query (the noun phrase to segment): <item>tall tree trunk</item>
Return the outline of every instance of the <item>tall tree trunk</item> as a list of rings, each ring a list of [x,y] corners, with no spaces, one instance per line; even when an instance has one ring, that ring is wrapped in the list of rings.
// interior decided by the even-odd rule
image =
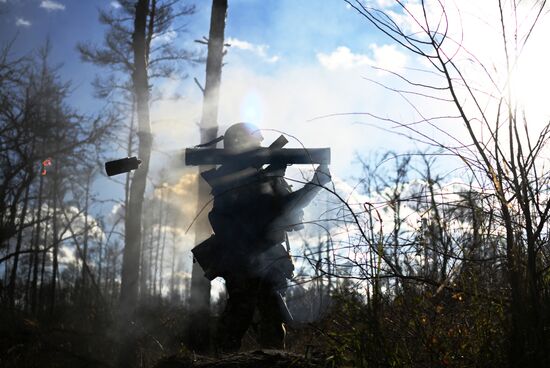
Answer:
[[[217,120],[218,114],[219,92],[222,67],[225,22],[228,4],[227,0],[213,0],[212,4],[211,19],[209,34],[208,49],[202,118],[200,124],[201,144],[216,139],[218,128]],[[191,347],[199,352],[207,349],[209,344],[210,289],[210,281],[204,277],[204,273],[198,263],[193,263],[190,302],[191,312],[190,325],[188,331],[189,335],[188,342]],[[195,229],[195,239],[196,245],[209,236],[212,231],[206,215],[198,217]],[[200,177],[198,192],[198,207],[200,208],[208,201],[210,189],[206,183]],[[200,166],[199,173],[211,167]]]
[[[159,267],[159,261],[161,242],[161,238],[162,232],[161,230],[163,218],[162,217],[163,212],[162,193],[159,205],[159,219],[157,232],[156,243],[156,247],[154,264],[153,279],[153,296],[156,297],[157,293],[157,275]]]
[[[176,244],[173,233],[172,234],[172,243],[171,262],[171,266],[170,287],[170,297],[172,301],[174,301],[175,289],[175,268],[176,262],[175,264],[176,256]]]
[[[138,154],[142,162],[140,169],[135,171],[131,182],[128,208],[126,209],[125,244],[123,256],[120,297],[120,309],[121,315],[129,316],[133,312],[138,300],[139,260],[139,255],[141,239],[141,224],[142,208],[152,144],[152,137],[149,116],[149,87],[147,69],[148,58],[147,53],[146,36],[147,20],[149,13],[149,0],[139,0],[135,6],[134,32],[132,36],[132,43],[134,59],[134,70],[132,75],[133,89],[136,100],[139,139]]]
[[[54,186],[53,189],[54,190],[53,197],[53,220],[52,226],[53,234],[52,240],[53,244],[52,267],[52,278],[50,306],[50,311],[53,312],[55,306],[56,286],[58,270],[58,250],[59,246],[58,231],[58,222],[57,215],[58,211],[60,186],[58,173],[59,165],[58,160],[55,160]]]
[[[118,286],[116,281],[116,277],[118,273],[117,265],[118,261],[118,249],[114,249],[112,256],[111,275],[110,286],[113,304],[113,306],[115,302],[118,297],[119,293]]]
[[[134,150],[133,146],[134,140],[135,113],[136,107],[136,97],[134,93],[132,96],[131,110],[129,131],[128,136],[127,153],[127,157],[133,156]],[[140,238],[140,268],[139,275],[140,279],[139,292],[140,298],[143,299],[146,289],[146,282],[144,283],[143,281],[146,274],[144,271],[144,266],[143,248],[144,240],[143,242],[143,235],[141,240]],[[125,211],[129,211],[130,184],[131,182],[132,172],[127,172],[125,180],[125,200],[124,205]],[[125,220],[127,217],[125,214]]]
[[[511,293],[510,306],[512,329],[510,339],[509,366],[514,367],[521,366],[525,359],[524,338],[525,340],[523,323],[524,319],[523,297],[520,270],[520,258],[518,246],[515,236],[512,219],[510,212],[505,201],[501,200],[501,209],[506,232],[506,264]],[[501,198],[505,198],[501,192]]]
[[[98,259],[97,268],[98,270],[97,283],[99,290],[101,290],[102,274],[103,251],[103,247],[104,247],[102,238],[100,238],[98,245]],[[103,224],[101,228],[104,228]]]
[[[29,260],[28,266],[26,283],[25,290],[25,310],[30,313],[31,309],[31,278],[35,256],[33,248],[34,246],[34,242],[36,227],[32,225],[31,235],[29,243],[30,251],[31,251],[28,256]],[[33,211],[32,218],[32,224],[35,220],[35,215]]]
[[[536,245],[537,241],[535,234],[536,228],[531,211],[531,204],[529,200],[529,181],[525,166],[522,162],[518,162],[519,170],[522,178],[521,185],[521,191],[522,195],[517,197],[520,201],[525,220],[525,226],[527,241],[527,268],[526,272],[527,290],[528,297],[526,301],[527,306],[526,315],[528,322],[528,334],[529,338],[528,343],[533,353],[529,352],[529,358],[532,366],[548,366],[545,363],[546,356],[545,351],[544,327],[540,313],[540,302],[539,281],[538,279]],[[535,203],[537,198],[532,198]],[[542,217],[540,221],[545,221]]]
[[[4,283],[4,280],[8,280],[11,273],[11,268],[10,270],[9,262],[5,262],[7,263],[4,263],[4,274],[2,277],[2,287]],[[11,245],[9,241],[9,239],[7,239],[5,243],[5,244],[0,245],[0,249],[5,249],[6,254],[10,254],[11,249]],[[15,224],[15,223],[16,222],[12,223]]]
[[[146,228],[144,228],[142,238],[141,244],[140,259],[140,297],[142,301],[145,300],[149,293],[148,286],[148,280],[150,272],[148,268],[149,264],[147,261],[147,252],[146,244],[148,244],[148,232]]]
[[[26,186],[24,200],[20,218],[19,227],[16,244],[15,253],[9,284],[8,291],[8,299],[11,307],[13,308],[15,305],[15,292],[16,286],[18,265],[19,257],[19,253],[21,248],[25,219],[27,211],[30,187],[30,179]]]
[[[49,222],[46,222],[44,228],[43,242],[44,242],[41,261],[40,278],[40,282],[38,302],[37,309],[43,309],[45,302],[44,303],[45,274],[46,264],[48,249],[46,245],[48,232],[49,228]]]
[[[86,295],[87,281],[87,273],[85,267],[87,263],[88,243],[89,236],[88,234],[89,230],[88,225],[88,218],[89,196],[89,190],[92,173],[92,171],[87,173],[87,177],[85,193],[84,224],[84,234],[82,256],[82,265],[81,276],[82,280],[81,287],[81,295],[84,296],[83,301],[87,299],[85,296]]]
[[[152,227],[148,227],[144,230],[145,232],[146,241],[145,243],[148,247],[148,263],[146,264],[147,280],[147,292],[148,296],[152,296],[153,274],[153,251],[154,249],[153,245],[154,241],[153,236],[153,231]]]
[[[156,6],[156,0],[151,0],[151,13],[149,0],[138,0],[135,5],[134,29],[132,34],[133,64],[132,80],[137,112],[138,132],[138,155],[142,162],[140,169],[136,170],[131,181],[128,205],[126,209],[125,228],[125,243],[122,264],[119,312],[120,322],[120,337],[122,342],[118,357],[118,366],[123,367],[130,367],[137,366],[137,338],[132,332],[129,322],[134,319],[135,309],[138,302],[141,234],[142,228],[142,209],[152,145],[152,136],[150,123],[149,104],[148,55],[150,38],[147,37],[147,22],[149,17],[149,32],[153,32],[154,18],[154,10]]]
[[[133,95],[132,98],[131,111],[130,122],[128,142],[127,149],[127,156],[130,157],[133,155],[134,128],[135,117],[136,101],[135,95]],[[129,205],[129,201],[130,185],[131,172],[127,172],[125,180],[125,210],[128,210]]]
[[[166,227],[164,227],[163,232],[162,243],[160,259],[159,270],[159,293],[162,298],[163,279],[163,276],[164,254],[166,242]]]
[[[33,275],[31,289],[31,310],[33,314],[37,312],[37,303],[38,291],[37,293],[38,270],[39,254],[41,222],[42,196],[44,176],[40,176],[38,194],[37,213],[36,232],[36,236],[34,240],[34,248],[33,257],[34,261],[33,266]]]

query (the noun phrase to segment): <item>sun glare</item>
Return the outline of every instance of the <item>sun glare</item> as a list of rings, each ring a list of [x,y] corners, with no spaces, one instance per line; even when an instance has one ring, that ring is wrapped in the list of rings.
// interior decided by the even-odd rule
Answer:
[[[247,93],[243,98],[241,104],[240,111],[240,115],[241,121],[250,122],[255,124],[259,124],[263,121],[264,113],[264,106],[262,99],[260,95],[257,91],[253,90]]]
[[[522,55],[518,62],[518,66],[513,73],[511,78],[512,96],[513,101],[517,103],[518,110],[521,114],[525,113],[528,126],[532,129],[540,130],[548,121],[550,117],[550,106],[547,101],[547,87],[550,82],[550,76],[547,68],[544,64],[546,60],[537,55],[530,52]]]

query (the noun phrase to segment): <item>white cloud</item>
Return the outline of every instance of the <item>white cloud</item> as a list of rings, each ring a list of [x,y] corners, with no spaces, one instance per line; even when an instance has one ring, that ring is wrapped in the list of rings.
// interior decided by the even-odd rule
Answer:
[[[64,10],[65,10],[65,5],[55,1],[51,0],[42,0],[40,4],[40,7],[45,9],[49,11]]]
[[[16,26],[28,27],[31,26],[31,22],[25,19],[21,18],[17,18],[16,21]]]
[[[373,43],[370,47],[373,53],[375,66],[395,72],[399,72],[403,70],[407,62],[407,56],[403,53],[397,50],[396,45],[383,45],[379,46]]]
[[[389,7],[395,6],[395,1],[393,0],[378,0],[376,1],[379,7],[386,8],[391,8]]]
[[[91,240],[100,241],[104,240],[106,236],[103,230],[96,219],[90,214],[87,216],[76,207],[74,206],[70,206],[65,209],[68,219],[71,219],[71,226],[72,230],[76,233],[80,233],[84,231],[85,225],[87,221],[88,228],[88,234]]]
[[[518,113],[526,115],[532,137],[539,135],[544,126],[550,119],[550,105],[545,103],[546,87],[550,82],[550,74],[545,64],[550,56],[550,48],[546,47],[547,37],[550,31],[550,16],[541,16],[536,27],[531,34],[527,45],[518,56],[517,62],[512,60],[512,72],[508,73],[501,23],[501,17],[495,1],[484,1],[464,0],[458,5],[451,2],[443,3],[446,14],[442,14],[441,3],[437,1],[406,0],[402,3],[407,7],[407,11],[384,0],[367,0],[366,5],[380,9],[395,22],[405,34],[429,41],[422,28],[425,15],[433,30],[437,24],[440,32],[446,31],[446,38],[439,54],[453,58],[453,62],[470,85],[469,90],[456,83],[455,92],[470,120],[476,122],[482,120],[479,105],[483,110],[483,114],[492,125],[497,117],[498,99],[507,94],[507,87],[511,86],[512,103],[517,103]],[[441,87],[446,82],[425,56],[404,58],[394,53],[406,50],[389,40],[390,45],[370,46],[370,52],[365,55],[348,52],[331,52],[324,56],[322,65],[333,71],[366,64],[366,57],[373,59],[373,65],[396,71],[409,80],[419,83]],[[528,33],[532,23],[537,16],[536,7],[531,2],[519,3],[515,11],[511,3],[504,3],[502,18],[506,24],[508,51],[512,56]],[[425,117],[438,110],[438,116],[455,115],[457,110],[444,101],[433,100],[431,106],[424,105],[420,110]],[[457,120],[446,120],[444,124],[437,121],[437,127],[446,131],[450,126],[459,133],[452,134],[464,143],[469,143],[472,139],[459,127],[463,124]],[[491,137],[486,124],[474,123],[475,135],[486,141]],[[407,86],[407,90],[435,95],[435,91]],[[422,74],[409,70],[401,69],[404,65],[427,71]],[[434,51],[424,44],[419,46],[433,55]],[[450,98],[450,93],[437,93],[437,97]],[[477,101],[473,101],[469,91],[474,91]],[[408,98],[415,102],[418,98],[408,94]],[[435,128],[422,131],[429,135]],[[459,75],[453,74],[452,78],[460,79]],[[426,4],[426,14],[421,5]],[[395,87],[392,82],[385,85]],[[503,147],[509,146],[503,141]]]
[[[110,3],[111,7],[116,8],[114,9],[118,9],[122,7],[120,3],[117,1],[111,1]]]
[[[350,49],[344,46],[339,46],[336,50],[329,54],[319,53],[316,55],[318,60],[322,66],[329,70],[346,69],[356,68],[360,66],[373,65],[374,61],[366,55],[352,53]]]
[[[257,45],[249,42],[229,37],[226,42],[231,45],[232,48],[249,51],[260,57],[260,58],[269,63],[274,63],[278,61],[280,57],[276,55],[268,55],[269,46],[264,44]]]
[[[317,58],[320,64],[327,69],[333,71],[340,69],[351,69],[364,66],[374,66],[398,72],[404,68],[408,59],[405,54],[397,50],[396,45],[382,45],[372,44],[368,47],[372,50],[372,57],[365,54],[353,53],[347,46],[339,46],[333,52],[328,54],[322,53],[317,53]]]
[[[160,34],[154,34],[152,40],[152,42],[153,46],[157,46],[172,42],[176,39],[177,35],[176,31],[172,29],[170,29],[165,32],[159,35]]]
[[[125,213],[125,209],[123,203],[115,203],[110,211],[111,212],[107,214],[106,219],[106,223],[110,226],[118,222],[120,223],[122,218],[124,218]]]
[[[77,251],[75,247],[65,245],[61,245],[59,249],[58,262],[63,265],[66,265],[75,263],[78,261],[77,256]]]

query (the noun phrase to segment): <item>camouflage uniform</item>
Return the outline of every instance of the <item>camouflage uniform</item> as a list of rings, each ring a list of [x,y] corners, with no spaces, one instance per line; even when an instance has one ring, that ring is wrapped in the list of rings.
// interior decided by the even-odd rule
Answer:
[[[252,321],[256,308],[260,316],[260,342],[263,347],[274,348],[284,348],[284,323],[292,319],[284,303],[283,297],[287,282],[292,277],[294,268],[290,256],[282,244],[285,240],[287,231],[301,228],[302,208],[308,204],[323,185],[331,180],[327,165],[317,167],[313,180],[294,193],[283,177],[286,167],[270,167],[263,170],[258,167],[246,167],[240,162],[233,162],[213,171],[214,175],[208,175],[214,198],[213,208],[208,217],[215,234],[191,250],[195,259],[203,268],[206,277],[210,279],[220,276],[225,279],[228,296],[227,304],[220,321],[218,331],[218,346],[223,351],[235,351],[240,348],[241,340]],[[263,138],[256,126],[246,123],[237,123],[228,128],[223,137],[225,150],[235,153],[241,153],[258,148]],[[208,146],[220,140],[220,138],[197,147]]]
[[[220,321],[218,329],[218,344],[222,351],[235,351],[239,349],[243,335],[251,324],[256,308],[259,312],[260,320],[259,326],[260,344],[266,348],[284,348],[284,322],[288,322],[289,317],[282,296],[294,269],[290,256],[281,243],[285,240],[285,230],[275,225],[283,214],[284,197],[292,191],[284,179],[265,175],[259,170],[255,174],[226,186],[213,188],[214,204],[209,218],[215,233],[224,249],[223,270],[220,275],[225,279],[228,297],[227,304]]]

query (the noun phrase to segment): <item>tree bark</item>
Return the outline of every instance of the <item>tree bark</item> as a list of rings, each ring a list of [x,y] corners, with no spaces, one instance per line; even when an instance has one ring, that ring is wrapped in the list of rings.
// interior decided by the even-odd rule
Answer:
[[[157,276],[159,268],[159,262],[161,242],[161,237],[162,233],[161,230],[163,219],[163,210],[162,193],[161,198],[159,204],[159,219],[157,231],[156,244],[155,257],[154,261],[153,282],[153,296],[156,297],[157,295]]]
[[[37,213],[36,232],[36,236],[34,240],[33,273],[31,288],[31,310],[34,315],[37,310],[37,302],[38,292],[37,288],[38,280],[38,270],[40,238],[41,219],[42,197],[43,185],[44,177],[40,175],[38,194],[38,199],[37,206],[38,208]]]
[[[29,312],[31,309],[31,279],[35,255],[34,252],[34,243],[36,227],[32,226],[30,239],[29,244],[30,248],[30,252],[28,256],[29,260],[26,280],[25,293],[25,311]],[[32,224],[35,220],[35,215],[33,211],[32,218]]]
[[[152,136],[150,123],[149,104],[150,96],[149,91],[148,66],[147,23],[149,17],[150,28],[155,21],[150,11],[150,0],[138,0],[135,5],[134,31],[132,35],[133,63],[132,80],[137,112],[138,155],[142,162],[140,168],[135,171],[131,181],[128,205],[126,209],[125,228],[125,243],[122,262],[119,313],[121,346],[118,357],[118,366],[123,367],[130,367],[137,366],[137,337],[133,335],[130,323],[134,318],[135,311],[138,301],[141,237],[142,223],[142,209],[152,145]],[[152,0],[151,6],[154,10],[156,6],[156,1]]]
[[[200,126],[201,144],[216,139],[218,129],[217,119],[218,115],[219,89],[221,79],[225,22],[228,4],[227,0],[213,0],[212,4],[211,19],[209,34],[206,76],[202,116]],[[193,263],[190,302],[191,313],[188,343],[191,348],[200,351],[208,350],[209,340],[210,294],[210,281],[204,277],[204,273],[198,263]],[[195,240],[197,244],[209,236],[212,231],[206,215],[207,211],[203,211],[203,216],[198,217],[195,229]],[[205,181],[199,178],[198,197],[198,211],[209,200],[210,190]],[[199,173],[211,167],[200,166]]]
[[[120,297],[120,311],[122,315],[132,314],[138,300],[139,256],[141,238],[141,222],[142,208],[152,144],[152,137],[149,116],[149,89],[147,69],[146,34],[147,18],[149,14],[149,0],[139,0],[136,4],[136,8],[132,41],[134,60],[134,70],[132,75],[133,87],[136,100],[138,127],[138,155],[142,162],[140,169],[135,172],[131,181],[128,207],[126,210],[125,243],[123,257]]]
[[[87,173],[87,177],[85,193],[84,226],[83,252],[82,255],[82,265],[81,276],[82,280],[81,287],[81,294],[84,298],[82,298],[83,301],[87,299],[85,298],[87,285],[87,273],[85,269],[85,265],[87,262],[88,244],[89,234],[88,216],[89,208],[89,193],[92,171]]]
[[[152,276],[153,264],[153,231],[150,225],[144,228],[144,239],[143,243],[144,249],[144,255],[147,249],[147,259],[144,263],[144,267],[143,269],[145,273],[144,277],[145,293],[146,298],[152,296],[152,290],[153,280]]]
[[[15,252],[11,273],[8,291],[8,298],[11,308],[15,307],[15,292],[17,280],[17,274],[19,257],[19,253],[21,248],[22,240],[22,236],[24,228],[24,224],[27,211],[28,205],[30,186],[30,180],[26,187],[23,206],[20,218],[19,229],[17,237]]]
[[[140,300],[143,301],[146,299],[149,293],[148,286],[149,264],[146,260],[146,255],[147,257],[146,250],[147,250],[145,245],[149,242],[147,241],[148,235],[147,229],[143,229],[140,254],[140,288],[139,286],[140,294]]]
[[[102,275],[103,251],[104,244],[103,243],[103,239],[100,238],[99,242],[98,243],[98,258],[97,265],[98,273],[97,280],[97,284],[100,290],[101,290]],[[104,228],[104,226],[102,223],[101,227]]]
[[[52,240],[53,244],[52,267],[52,278],[50,306],[50,311],[52,314],[55,306],[56,285],[58,270],[58,252],[59,246],[58,221],[57,217],[59,202],[59,198],[60,186],[58,174],[59,172],[59,165],[58,160],[55,160],[54,186],[53,187],[54,192],[53,195],[53,221],[52,225],[53,235]],[[44,256],[45,258],[47,253],[45,249]]]
[[[176,250],[176,243],[172,232],[172,243],[171,262],[171,266],[170,287],[170,297],[171,301],[175,300],[174,295],[175,297],[175,262],[177,253]]]
[[[166,243],[166,227],[164,227],[163,231],[161,251],[159,269],[159,291],[160,297],[162,297],[163,281],[163,274],[164,266],[163,268],[164,262],[164,255]]]
[[[43,308],[45,303],[44,298],[45,279],[46,259],[47,261],[48,248],[46,245],[48,233],[49,225],[46,221],[44,228],[44,234],[43,238],[44,244],[44,248],[42,252],[40,275],[40,285],[39,289],[38,294],[37,310]]]

